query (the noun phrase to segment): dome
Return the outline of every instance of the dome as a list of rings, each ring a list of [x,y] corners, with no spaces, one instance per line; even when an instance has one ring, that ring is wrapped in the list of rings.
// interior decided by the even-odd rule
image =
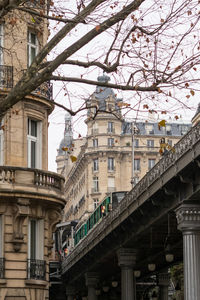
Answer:
[[[94,96],[98,101],[99,99],[99,108],[103,110],[107,109],[106,108],[106,105],[105,101],[109,96],[113,96],[114,100],[116,98],[113,90],[111,89],[113,88],[101,86],[97,86],[95,92],[94,91]],[[98,82],[107,83],[110,81],[110,77],[104,74],[101,76],[100,76],[97,78]]]

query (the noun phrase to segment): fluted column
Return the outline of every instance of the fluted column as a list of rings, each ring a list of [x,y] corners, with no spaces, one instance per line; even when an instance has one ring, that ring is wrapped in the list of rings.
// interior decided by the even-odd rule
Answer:
[[[195,203],[191,204],[182,204],[176,211],[177,220],[178,224],[178,229],[182,231],[183,235],[183,252],[184,274],[184,300],[200,300],[200,205]]]
[[[136,300],[136,287],[134,275],[133,270],[136,260],[136,251],[135,249],[125,248],[120,248],[118,252],[118,264],[121,268],[121,299],[126,300]]]
[[[168,273],[159,273],[158,276],[158,283],[160,290],[160,300],[168,300],[168,289],[170,282],[170,274]]]
[[[96,290],[95,290],[97,283],[98,285],[99,278],[97,273],[93,272],[89,272],[85,274],[86,284],[86,285],[88,288],[88,300],[97,300],[98,298],[96,294]]]
[[[67,300],[74,300],[75,290],[74,286],[70,285],[68,285],[67,284],[66,289]]]

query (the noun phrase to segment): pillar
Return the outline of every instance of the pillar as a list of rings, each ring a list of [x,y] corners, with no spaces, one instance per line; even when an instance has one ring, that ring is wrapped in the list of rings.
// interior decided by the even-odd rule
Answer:
[[[99,280],[98,274],[93,272],[89,272],[85,274],[86,284],[86,285],[88,288],[88,300],[97,300],[98,298],[96,294],[96,290],[95,290]]]
[[[160,298],[158,299],[163,300],[168,300],[168,289],[170,282],[170,274],[168,273],[159,273],[158,276],[158,283],[160,290]]]
[[[126,300],[136,300],[136,286],[133,269],[134,266],[136,261],[136,251],[135,249],[125,248],[120,248],[118,251],[118,264],[121,268],[121,299]]]
[[[178,229],[182,231],[183,237],[183,252],[184,274],[184,300],[200,300],[200,205],[196,203],[187,204],[183,203],[176,210],[176,214],[178,226]]]
[[[70,285],[68,285],[67,284],[66,289],[67,300],[74,300],[75,290],[74,286]]]

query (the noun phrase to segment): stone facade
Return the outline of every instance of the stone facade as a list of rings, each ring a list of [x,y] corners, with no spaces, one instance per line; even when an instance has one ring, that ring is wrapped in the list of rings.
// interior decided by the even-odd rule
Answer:
[[[72,139],[70,119],[67,115],[65,122],[66,122],[64,137],[60,144],[57,157],[57,171],[66,177],[65,191],[66,203],[65,210],[65,221],[77,220],[84,221],[95,208],[109,193],[117,191],[130,191],[132,176],[135,184],[158,162],[161,156],[159,152],[160,146],[160,139],[165,137],[165,143],[172,147],[188,130],[192,124],[167,123],[166,127],[158,128],[158,121],[141,122],[137,122],[133,125],[123,119],[121,112],[121,99],[117,99],[113,91],[109,88],[98,87],[88,103],[94,108],[88,109],[88,115],[85,121],[87,125],[87,134],[85,138],[74,140]],[[98,77],[99,81],[105,81],[109,79],[106,75]],[[93,119],[95,112],[95,104],[99,110],[97,115]],[[133,131],[134,129],[134,152],[132,145]],[[73,163],[71,157],[74,156],[78,159]],[[133,168],[133,160],[134,162],[134,171]]]
[[[56,225],[61,219],[61,212],[65,202],[63,194],[64,184],[64,177],[48,171],[48,117],[54,107],[50,100],[52,96],[52,88],[50,83],[45,83],[10,109],[0,120],[0,300],[7,300],[19,299],[24,300],[49,300],[49,263],[53,241],[52,236]],[[47,42],[48,34],[47,21],[39,17],[34,18],[27,13],[14,10],[6,16],[0,26],[1,32],[1,43],[2,49],[0,55],[0,97],[5,96],[19,79],[41,47]]]

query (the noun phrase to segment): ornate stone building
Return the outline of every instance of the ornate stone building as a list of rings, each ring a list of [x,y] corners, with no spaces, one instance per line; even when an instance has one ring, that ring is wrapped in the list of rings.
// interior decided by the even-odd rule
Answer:
[[[54,107],[52,103],[52,87],[51,83],[45,83],[36,90],[14,106],[0,119],[0,300],[7,300],[19,299],[24,300],[49,300],[49,261],[53,244],[52,235],[56,225],[61,219],[61,211],[65,204],[63,193],[64,177],[47,171],[48,167],[48,117]],[[5,96],[12,88],[36,55],[42,45],[46,43],[48,35],[47,21],[39,17],[35,17],[34,22],[32,16],[27,13],[14,10],[6,16],[0,25],[0,41],[1,45],[0,62],[0,97]],[[46,11],[46,4],[40,1],[40,5],[44,5],[42,9]],[[30,0],[29,4],[33,7],[34,3]]]
[[[88,106],[94,107],[88,110],[88,116],[85,121],[87,125],[87,134],[85,138],[74,140],[72,136],[71,116],[66,115],[64,137],[59,146],[57,158],[57,167],[58,173],[62,173],[66,177],[65,192],[66,201],[65,212],[65,221],[78,220],[83,221],[95,208],[104,198],[108,193],[116,191],[129,191],[132,185],[131,180],[135,184],[157,163],[160,158],[160,139],[165,137],[165,142],[170,148],[186,133],[192,124],[171,123],[167,123],[165,127],[158,128],[158,121],[138,122],[133,124],[124,120],[121,113],[121,108],[123,105],[122,99],[117,99],[112,89],[98,86],[88,102]],[[108,81],[110,78],[104,75],[97,78],[100,81]],[[73,156],[77,157],[76,161],[72,163]],[[96,106],[99,110],[97,114],[93,119],[96,112]],[[133,138],[134,140],[134,152],[132,145]]]

